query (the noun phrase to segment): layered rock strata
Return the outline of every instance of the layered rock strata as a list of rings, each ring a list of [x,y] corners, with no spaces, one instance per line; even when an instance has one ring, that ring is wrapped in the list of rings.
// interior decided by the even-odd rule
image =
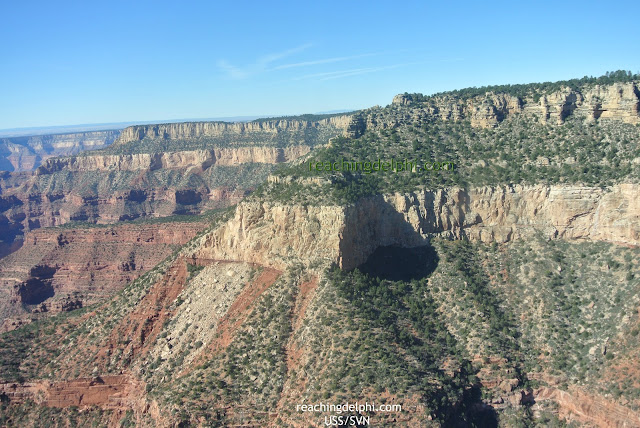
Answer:
[[[35,169],[43,162],[50,158],[58,156],[70,156],[86,150],[101,149],[110,146],[118,137],[121,131],[111,130],[48,135],[0,138],[0,170],[11,171],[31,171]]]
[[[0,261],[0,294],[4,297],[0,303],[0,330],[10,330],[24,323],[24,319],[33,313],[54,313],[76,309],[98,301],[114,294],[127,284],[160,262],[178,247],[184,244],[207,226],[202,222],[176,222],[138,225],[134,224],[78,229],[54,229],[47,228],[29,232],[21,249]]]
[[[604,189],[579,186],[519,186],[481,187],[468,190],[456,188],[372,197],[347,206],[319,206],[279,205],[267,202],[248,201],[239,204],[234,219],[203,237],[202,248],[195,256],[200,258],[249,261],[281,269],[293,260],[308,263],[321,258],[331,260],[344,269],[352,269],[365,262],[377,247],[393,245],[411,247],[425,245],[431,237],[440,236],[452,239],[466,239],[502,243],[540,233],[549,238],[598,240],[633,246],[640,245],[640,186],[633,184],[624,184]]]
[[[478,96],[467,99],[462,99],[449,95],[430,98],[423,102],[416,101],[416,96],[409,94],[401,94],[394,97],[393,104],[399,106],[409,106],[422,110],[425,115],[443,120],[470,120],[472,126],[483,127],[493,127],[508,117],[520,113],[532,114],[538,117],[544,122],[562,123],[569,115],[576,115],[588,120],[611,119],[633,124],[640,124],[640,91],[638,82],[629,82],[606,85],[592,85],[579,90],[566,87],[548,94],[543,94],[537,99],[530,97],[520,97],[508,94],[488,92],[483,96]]]
[[[217,148],[206,150],[199,150],[164,153],[150,153],[122,155],[90,155],[66,158],[50,159],[37,169],[36,174],[40,175],[53,173],[62,170],[71,172],[88,171],[130,171],[168,169],[178,169],[199,168],[204,170],[214,165],[231,166],[248,163],[260,163],[273,164],[287,162],[306,154],[311,150],[309,146],[302,145],[284,148],[268,147]]]

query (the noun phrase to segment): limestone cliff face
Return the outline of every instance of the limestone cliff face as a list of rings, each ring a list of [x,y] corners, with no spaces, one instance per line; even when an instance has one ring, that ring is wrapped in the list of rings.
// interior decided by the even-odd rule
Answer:
[[[487,242],[506,242],[540,233],[550,238],[598,240],[633,246],[640,245],[640,185],[624,184],[605,189],[573,186],[524,186],[480,187],[468,191],[458,188],[381,196],[365,199],[348,206],[286,206],[251,201],[239,204],[234,219],[202,238],[201,249],[194,254],[195,258],[247,261],[280,268],[293,261],[308,263],[321,258],[333,261],[345,269],[352,269],[365,262],[377,247],[392,245],[410,247],[425,245],[430,237],[439,236],[455,239],[465,238]]]
[[[115,155],[92,155],[50,159],[46,161],[35,171],[38,175],[51,174],[57,171],[126,171],[189,168],[194,167],[206,169],[215,164],[228,166],[249,163],[264,163],[273,164],[290,161],[308,153],[311,147],[304,145],[284,148],[264,147],[214,148],[216,149],[173,152],[166,153]]]
[[[346,222],[346,211],[344,207],[332,206],[326,207],[278,205],[253,201],[239,204],[234,218],[221,227],[203,237],[199,250],[194,254],[194,258],[205,259],[247,261],[277,268],[282,268],[292,261],[309,260],[315,258],[323,258],[336,259],[340,244],[340,230]]]
[[[350,123],[351,117],[346,115],[328,118],[318,121],[292,120],[275,120],[231,123],[227,122],[190,122],[132,126],[123,130],[115,145],[122,144],[133,141],[138,141],[145,138],[158,139],[187,139],[205,137],[216,137],[228,133],[241,135],[249,133],[262,132],[276,134],[284,131],[299,130],[329,126],[346,129]]]
[[[568,116],[574,114],[589,120],[606,119],[618,120],[627,123],[635,124],[640,123],[640,91],[638,82],[588,86],[581,90],[576,90],[566,87],[549,94],[543,94],[538,101],[530,97],[522,98],[511,95],[488,92],[483,96],[477,96],[465,100],[451,96],[434,97],[424,102],[417,102],[411,94],[400,94],[393,98],[393,105],[410,106],[421,109],[425,115],[445,120],[456,120],[469,119],[472,125],[478,127],[492,127],[513,114],[524,113],[536,115],[544,122],[551,121],[559,124]]]
[[[62,134],[21,137],[0,138],[0,170],[15,171],[31,171],[38,167],[42,161],[52,157],[73,155],[86,150],[100,149],[108,146],[113,143],[120,133],[117,129],[109,131],[98,131]]]

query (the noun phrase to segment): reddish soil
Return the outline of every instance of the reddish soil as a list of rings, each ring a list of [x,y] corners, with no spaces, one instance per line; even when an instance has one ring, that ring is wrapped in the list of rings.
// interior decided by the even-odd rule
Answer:
[[[123,340],[131,340],[123,350],[124,354],[131,352],[131,359],[145,353],[149,350],[149,345],[161,331],[163,324],[172,314],[168,307],[177,297],[184,288],[188,274],[185,260],[180,259],[175,262],[162,279],[155,283],[136,307],[134,311],[120,321],[118,325],[113,329],[107,343],[100,351],[99,355],[105,362],[108,358],[107,353],[108,348],[112,350],[121,347]]]
[[[318,283],[318,278],[314,276],[310,281],[304,282],[299,285],[300,290],[296,300],[292,322],[293,330],[296,331],[300,326],[305,317],[306,309],[315,294]]]
[[[260,296],[272,285],[273,285],[282,272],[271,268],[263,268],[262,272],[251,284],[247,284],[243,289],[240,294],[220,321],[217,328],[217,339],[210,344],[208,349],[215,353],[224,349],[232,342],[234,333],[238,328],[246,319],[255,305]]]
[[[552,400],[559,404],[559,415],[569,421],[575,420],[580,423],[606,428],[633,427],[640,427],[640,415],[628,408],[612,402],[600,396],[590,394],[574,386],[570,386],[568,391],[560,390],[555,388],[543,387],[534,391],[535,401]]]
[[[127,376],[115,375],[90,378],[82,378],[69,381],[58,382],[38,381],[21,384],[15,383],[0,383],[0,393],[5,394],[12,403],[20,403],[30,399],[43,406],[62,408],[72,406],[78,407],[95,405],[105,408],[117,409],[127,407],[126,400],[128,393],[134,386],[134,381]]]

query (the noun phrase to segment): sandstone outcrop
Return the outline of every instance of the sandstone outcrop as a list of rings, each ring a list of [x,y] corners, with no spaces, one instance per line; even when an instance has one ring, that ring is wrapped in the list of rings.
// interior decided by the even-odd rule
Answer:
[[[533,395],[536,402],[541,402],[547,400],[553,400],[559,405],[559,413],[567,422],[574,421],[583,424],[588,424],[604,428],[632,427],[640,426],[640,415],[632,410],[616,403],[608,400],[601,396],[591,394],[576,387],[572,387],[567,391],[558,389],[551,387],[541,387],[534,391]]]
[[[288,120],[281,120],[277,119],[260,121],[231,123],[227,122],[190,122],[132,126],[123,130],[115,145],[123,144],[128,142],[141,140],[145,138],[156,139],[188,139],[206,137],[217,137],[227,134],[241,135],[251,133],[265,133],[276,134],[286,131],[309,129],[329,126],[344,129],[349,125],[351,117],[347,115],[340,115],[316,121],[298,120],[294,119]]]
[[[266,147],[217,148],[208,150],[201,150],[148,154],[150,153],[122,155],[91,155],[51,159],[44,162],[36,171],[37,175],[50,174],[63,170],[72,172],[85,171],[129,171],[167,169],[183,169],[195,167],[204,170],[214,165],[232,166],[248,163],[261,163],[274,164],[290,161],[306,154],[312,149],[308,146],[302,145],[284,148]]]
[[[61,382],[35,381],[21,384],[8,382],[0,383],[0,396],[4,396],[12,404],[22,403],[27,400],[31,400],[40,405],[61,408],[71,406],[85,407],[97,405],[107,409],[127,408],[126,403],[134,398],[129,396],[135,388],[137,382],[133,379],[126,376],[113,375],[111,376],[97,376],[93,378],[77,379]]]
[[[539,99],[528,97],[523,98],[512,95],[488,92],[483,96],[478,96],[467,99],[461,99],[451,95],[438,96],[419,102],[416,96],[411,94],[401,94],[394,97],[393,104],[399,106],[411,106],[411,108],[421,110],[424,115],[443,120],[470,120],[472,126],[481,127],[493,127],[508,117],[518,113],[532,114],[538,117],[544,122],[562,123],[568,116],[574,114],[587,120],[610,119],[633,124],[640,124],[640,91],[638,82],[630,82],[607,85],[591,85],[578,90],[566,87],[548,94],[542,94]]]
[[[248,201],[239,204],[234,219],[203,237],[202,248],[194,257],[253,262],[281,269],[291,261],[309,262],[321,258],[335,262],[344,269],[352,269],[365,262],[377,247],[393,245],[411,247],[425,245],[431,237],[438,236],[454,239],[466,238],[486,242],[506,242],[540,233],[549,238],[598,240],[633,246],[640,245],[640,186],[633,184],[624,184],[605,189],[576,186],[519,186],[481,187],[468,190],[456,188],[372,197],[347,206],[318,206],[278,205],[267,202]]]

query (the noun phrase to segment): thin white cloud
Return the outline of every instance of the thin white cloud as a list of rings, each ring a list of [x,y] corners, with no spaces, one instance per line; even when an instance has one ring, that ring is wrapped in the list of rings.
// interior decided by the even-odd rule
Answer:
[[[278,60],[292,55],[296,53],[301,52],[307,49],[313,45],[309,44],[305,44],[279,53],[272,54],[259,58],[258,63],[266,65],[270,64],[270,63]]]
[[[225,60],[219,60],[217,63],[218,67],[224,71],[230,78],[236,79],[240,79],[248,77],[252,73],[247,69],[242,69],[233,65],[229,63]]]
[[[273,68],[273,70],[278,70],[292,68],[309,66],[323,64],[345,61],[378,55],[378,53],[368,53],[370,54],[365,54],[349,56],[337,57],[309,61],[294,63],[280,65]]]
[[[421,61],[419,62],[413,62],[396,64],[384,66],[350,69],[330,72],[318,73],[304,75],[294,79],[295,80],[313,79],[316,78],[320,81],[324,81],[329,80],[347,77],[376,72],[391,69],[412,65],[427,63],[429,61]]]
[[[306,67],[354,60],[367,57],[386,55],[391,52],[382,52],[336,57],[274,65],[274,63],[308,49],[313,45],[305,44],[294,48],[266,55],[258,58],[251,64],[244,66],[237,66],[223,59],[217,62],[218,67],[231,79],[245,79],[251,76],[267,72]],[[461,58],[447,58],[449,59],[430,60],[424,61],[375,66],[309,74],[303,75],[286,81],[295,80],[315,79],[322,81],[342,78],[370,73],[407,66],[421,64],[463,61]],[[393,53],[403,52],[402,50]]]
[[[362,68],[346,70],[342,70],[329,72],[316,73],[304,75],[293,79],[294,80],[303,80],[308,79],[319,78],[323,79],[327,77],[333,77],[331,76],[341,75],[345,73],[360,72],[365,72],[374,69],[374,67],[367,68]]]
[[[253,63],[246,66],[236,66],[223,59],[218,61],[217,64],[220,69],[227,74],[227,76],[233,79],[243,79],[256,74],[266,71],[270,65],[272,63],[308,49],[312,44],[306,44],[280,52],[270,54],[260,57]]]

